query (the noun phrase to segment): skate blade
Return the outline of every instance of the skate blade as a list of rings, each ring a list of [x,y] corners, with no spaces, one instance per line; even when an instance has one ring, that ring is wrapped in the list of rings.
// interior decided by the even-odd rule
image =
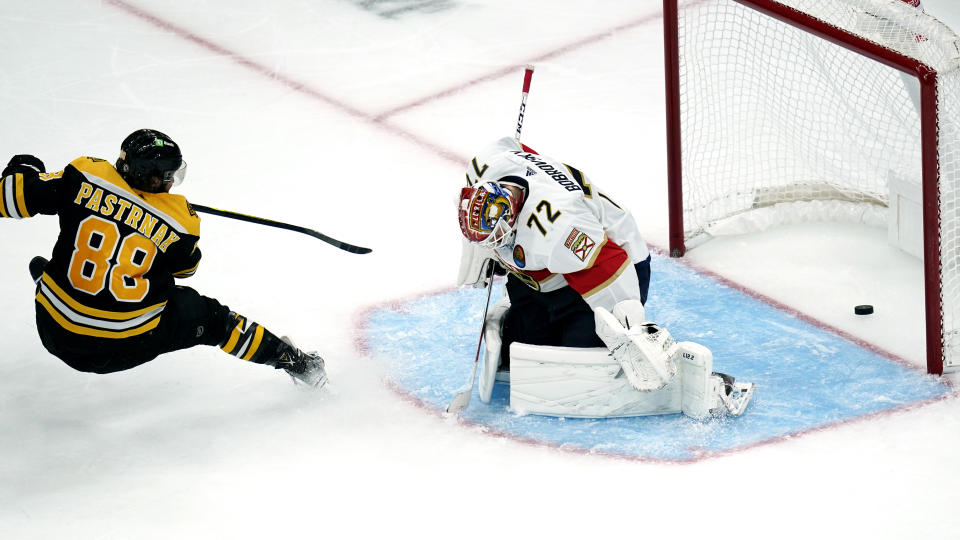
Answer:
[[[742,415],[752,398],[756,388],[755,383],[734,383],[733,390],[730,395],[723,394],[721,398],[729,415],[734,416],[738,416]]]

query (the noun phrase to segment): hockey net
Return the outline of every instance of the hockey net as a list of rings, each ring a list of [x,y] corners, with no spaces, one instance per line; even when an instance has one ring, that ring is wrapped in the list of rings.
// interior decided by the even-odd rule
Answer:
[[[960,370],[960,81],[958,38],[951,29],[903,0],[691,0],[678,6],[678,0],[664,0],[667,86],[671,255],[678,256],[716,234],[756,230],[796,220],[844,219],[877,224],[887,223],[891,184],[911,186],[922,200],[922,245],[917,254],[924,260],[927,356],[927,370],[932,373]]]

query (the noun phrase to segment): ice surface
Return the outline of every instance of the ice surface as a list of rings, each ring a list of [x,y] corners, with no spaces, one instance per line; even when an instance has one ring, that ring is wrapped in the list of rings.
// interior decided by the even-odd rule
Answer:
[[[104,377],[74,372],[44,351],[33,328],[33,293],[26,266],[33,255],[48,254],[56,233],[56,219],[1,220],[0,307],[0,538],[227,538],[416,536],[420,538],[698,536],[736,525],[756,538],[955,538],[960,532],[960,514],[953,508],[960,483],[960,407],[955,397],[680,466],[591,456],[524,444],[435,414],[394,390],[388,367],[363,348],[357,324],[370,309],[452,289],[460,241],[453,210],[465,160],[488,141],[513,133],[524,63],[537,64],[526,112],[523,141],[579,167],[630,207],[652,245],[664,247],[667,239],[660,2],[557,1],[191,1],[151,2],[36,0],[0,4],[5,37],[0,78],[3,153],[37,153],[55,170],[81,154],[113,159],[124,135],[140,127],[160,128],[181,144],[191,168],[179,191],[195,202],[304,225],[375,252],[357,257],[305,236],[209,216],[203,220],[203,264],[188,284],[326,357],[332,389],[318,395],[293,386],[284,374],[240,362],[211,347],[171,354],[129,372]],[[885,246],[883,230],[811,225],[715,240],[690,252],[688,261],[902,358],[922,372],[920,263]],[[479,314],[471,314],[464,364],[470,364]],[[851,307],[866,302],[877,307],[874,316],[855,318]],[[495,507],[495,518],[478,520],[479,510]],[[950,2],[926,0],[928,11]]]
[[[939,379],[914,370],[896,357],[871,349],[836,332],[800,318],[663,256],[654,257],[648,317],[665,325],[676,339],[694,341],[708,347],[714,354],[714,369],[759,385],[757,393],[744,416],[698,422],[680,414],[639,418],[594,420],[549,418],[533,415],[518,415],[510,411],[507,384],[500,385],[490,404],[483,404],[477,395],[460,417],[504,436],[582,452],[661,461],[690,461],[778,441],[845,422],[860,421],[954,395],[953,388]],[[366,314],[361,324],[364,349],[387,367],[388,375],[399,390],[430,409],[443,410],[450,397],[461,390],[470,378],[484,292],[466,287],[375,309]],[[436,333],[437,326],[448,328],[448,332]]]

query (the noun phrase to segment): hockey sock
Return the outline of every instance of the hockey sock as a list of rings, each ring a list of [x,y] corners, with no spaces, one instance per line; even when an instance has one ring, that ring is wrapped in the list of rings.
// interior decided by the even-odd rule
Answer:
[[[244,360],[269,365],[276,367],[276,362],[280,355],[281,349],[286,346],[279,338],[261,325],[231,311],[227,336],[220,346],[223,351]]]

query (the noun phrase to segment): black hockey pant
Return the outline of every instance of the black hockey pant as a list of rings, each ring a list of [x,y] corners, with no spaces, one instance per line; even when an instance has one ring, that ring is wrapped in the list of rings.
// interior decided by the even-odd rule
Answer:
[[[502,333],[501,369],[509,369],[509,345],[514,342],[530,344],[588,348],[605,346],[595,332],[595,317],[592,309],[575,290],[569,287],[546,293],[535,291],[513,276],[509,274],[506,285],[511,304],[503,322]],[[634,265],[639,281],[642,303],[646,302],[651,274],[649,256],[646,260]]]
[[[282,350],[288,346],[265,328],[258,332],[258,324],[248,321],[214,299],[200,295],[190,287],[173,287],[157,327],[141,335],[120,339],[97,338],[73,333],[60,326],[43,307],[37,304],[36,315],[38,333],[43,344],[48,351],[76,370],[103,374],[127,370],[152,360],[162,354],[199,345],[219,346],[226,352],[253,362],[274,365]]]

